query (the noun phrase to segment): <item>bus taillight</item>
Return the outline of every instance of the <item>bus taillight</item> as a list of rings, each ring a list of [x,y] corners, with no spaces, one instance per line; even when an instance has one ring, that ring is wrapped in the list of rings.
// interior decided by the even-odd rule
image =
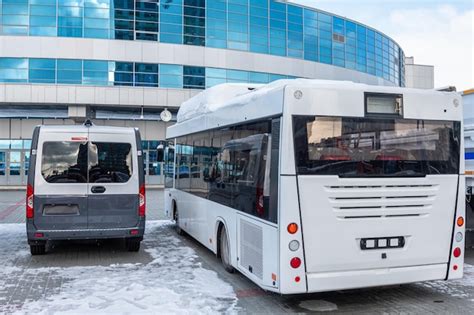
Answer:
[[[457,220],[457,224],[460,228],[461,227],[464,225],[464,219],[461,215],[460,218],[459,216]]]
[[[301,259],[297,257],[295,257],[291,259],[290,263],[291,267],[295,269],[300,267],[301,263]]]
[[[456,247],[453,252],[453,256],[456,258],[460,257],[461,253],[461,249],[458,247]]]

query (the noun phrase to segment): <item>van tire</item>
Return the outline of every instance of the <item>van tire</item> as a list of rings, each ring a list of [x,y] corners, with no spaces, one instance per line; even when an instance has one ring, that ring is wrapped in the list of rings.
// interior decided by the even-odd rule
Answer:
[[[179,225],[179,217],[178,210],[175,204],[174,209],[174,211],[173,218],[175,222],[175,230],[178,235],[183,236],[185,234],[184,232]]]
[[[35,256],[38,255],[44,255],[46,252],[46,245],[44,244],[33,244],[35,245],[30,245],[30,249],[31,255]]]
[[[126,247],[128,251],[133,252],[138,252],[140,248],[141,241],[137,239],[126,239]]]
[[[219,243],[219,251],[221,260],[225,270],[230,273],[234,273],[235,269],[234,268],[231,264],[230,255],[230,249],[228,236],[225,227],[220,228]]]

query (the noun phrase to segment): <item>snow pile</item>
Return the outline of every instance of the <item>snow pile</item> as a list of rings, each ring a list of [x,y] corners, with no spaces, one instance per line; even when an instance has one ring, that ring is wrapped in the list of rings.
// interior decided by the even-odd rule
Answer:
[[[30,313],[39,314],[85,314],[89,313],[114,314],[151,314],[155,313],[178,314],[212,314],[232,311],[236,304],[237,298],[231,286],[219,279],[216,273],[203,268],[198,261],[194,250],[183,245],[180,240],[168,231],[165,231],[168,221],[156,221],[147,223],[147,234],[144,241],[147,251],[153,260],[146,264],[115,264],[108,266],[96,266],[60,268],[31,268],[23,270],[23,274],[16,277],[36,278],[45,273],[50,275],[48,281],[63,282],[57,291],[38,300],[28,301],[18,310],[18,314]],[[0,241],[2,252],[0,258],[7,267],[0,270],[0,288],[5,286],[8,273],[18,273],[18,258],[11,254],[19,255],[17,251],[20,247],[26,247],[24,225],[11,225],[7,230],[0,228]],[[6,232],[11,239],[22,240],[17,242],[3,242]],[[2,302],[0,299],[0,313],[8,309],[2,309]],[[153,248],[159,240],[159,248]],[[20,255],[24,255],[24,251],[20,251]]]
[[[283,88],[288,85],[303,87],[331,88],[344,86],[353,88],[357,85],[353,82],[345,81],[321,80],[307,79],[297,78],[299,79],[285,79],[277,80],[267,84],[255,84],[233,83],[227,83],[218,85],[205,90],[185,102],[181,105],[177,115],[177,119],[178,123],[212,112],[225,107],[234,105],[245,104],[258,97],[263,97],[272,91]],[[358,88],[363,85],[357,84]]]
[[[230,83],[228,84],[221,84],[205,90],[188,100],[181,105],[177,115],[177,121],[182,122],[190,119],[196,116],[202,115],[215,110],[214,107],[235,97],[249,93],[254,89],[262,86],[258,84]]]

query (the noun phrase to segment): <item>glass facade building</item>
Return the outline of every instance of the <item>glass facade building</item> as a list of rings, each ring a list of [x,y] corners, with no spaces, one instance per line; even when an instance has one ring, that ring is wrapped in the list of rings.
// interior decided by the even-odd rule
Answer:
[[[378,31],[353,21],[324,12],[291,4],[285,4],[271,0],[111,0],[0,0],[1,35],[48,36],[150,41],[165,43],[201,46],[244,51],[307,60],[346,68],[376,76],[400,86],[404,86],[404,53],[396,42]],[[150,77],[146,70],[140,78]]]
[[[267,83],[280,79],[292,78],[291,76],[239,70],[165,64],[88,60],[32,58],[0,58],[0,82],[43,84],[68,84],[102,86],[127,86],[156,87],[184,89],[202,89],[224,83]]]
[[[160,113],[166,108],[170,110],[174,121],[180,104],[204,89],[223,83],[267,83],[280,79],[303,77],[313,79],[345,80],[376,85],[405,86],[405,57],[403,51],[396,42],[381,32],[360,23],[313,8],[271,0],[0,0],[0,186],[25,184],[28,172],[29,151],[33,127],[39,124],[69,124],[82,123],[87,115],[92,115],[96,124],[139,128],[142,135],[144,160],[147,184],[163,184],[163,165],[157,161],[156,147],[165,137],[165,130],[169,123],[161,122]]]

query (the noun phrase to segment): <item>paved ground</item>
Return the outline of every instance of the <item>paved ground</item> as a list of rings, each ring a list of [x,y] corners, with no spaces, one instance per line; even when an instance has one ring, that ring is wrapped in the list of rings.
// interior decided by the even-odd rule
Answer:
[[[440,281],[381,288],[284,297],[262,291],[239,273],[231,274],[226,273],[217,258],[189,237],[179,237],[174,233],[172,225],[161,220],[149,223],[144,243],[139,253],[127,253],[120,242],[103,242],[98,244],[94,242],[56,243],[47,256],[30,257],[24,234],[24,226],[17,224],[24,222],[24,192],[0,192],[0,243],[1,247],[0,257],[3,267],[0,271],[0,313],[83,313],[87,312],[108,313],[121,313],[132,307],[134,313],[149,313],[155,311],[185,313],[191,311],[209,313],[219,312],[266,313],[276,313],[322,311],[332,311],[339,313],[378,314],[382,313],[449,314],[474,314],[474,267],[468,266],[463,281]],[[149,221],[162,219],[162,190],[154,190],[147,193],[147,213]],[[466,261],[474,266],[474,252],[468,252]],[[118,305],[118,309],[106,308],[110,304]],[[105,274],[105,282],[98,281]]]

